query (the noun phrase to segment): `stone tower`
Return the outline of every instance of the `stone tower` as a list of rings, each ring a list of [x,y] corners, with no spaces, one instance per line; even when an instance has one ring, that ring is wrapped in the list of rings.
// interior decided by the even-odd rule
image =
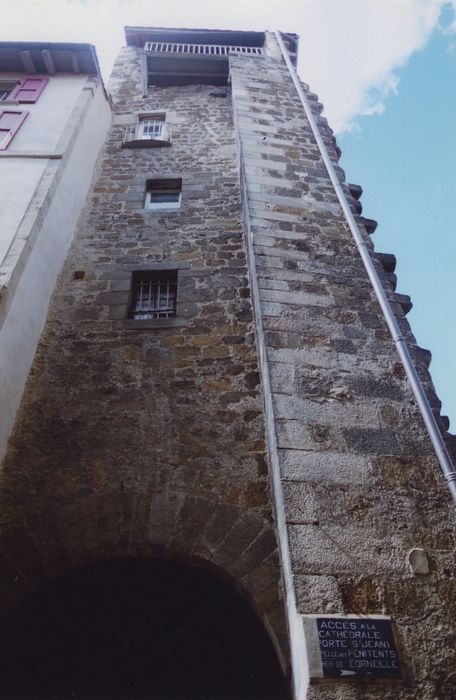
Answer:
[[[427,369],[429,353],[417,347],[405,317],[410,300],[394,294],[394,257],[372,253],[373,222],[360,216],[360,187],[345,184],[336,144],[315,95],[292,79],[298,37],[255,32],[126,28],[127,45],[118,57],[111,80],[113,123],[93,174],[91,188],[58,282],[2,468],[0,553],[2,632],[2,697],[291,699],[450,698],[456,696],[455,645],[454,510],[412,391],[357,248],[369,251],[432,406],[439,409]],[[340,187],[362,238],[356,246],[337,193]],[[313,122],[336,172],[337,184],[330,179]]]

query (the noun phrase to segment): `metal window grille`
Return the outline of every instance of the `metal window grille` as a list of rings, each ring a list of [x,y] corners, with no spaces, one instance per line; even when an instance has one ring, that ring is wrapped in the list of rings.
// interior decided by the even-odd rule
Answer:
[[[177,287],[177,271],[169,270],[168,271],[152,272],[142,272],[134,273],[133,277],[132,296],[132,301],[130,309],[130,317],[137,320],[145,320],[176,317]]]
[[[168,140],[166,125],[165,120],[153,119],[143,119],[136,123],[128,125],[125,130],[123,142],[126,143],[133,141],[150,140]]]
[[[0,102],[8,100],[11,93],[16,84],[17,83],[13,83],[4,82],[0,83]]]
[[[164,126],[164,122],[156,120],[141,120],[138,125],[137,132],[138,138],[143,139],[159,139],[163,138]]]

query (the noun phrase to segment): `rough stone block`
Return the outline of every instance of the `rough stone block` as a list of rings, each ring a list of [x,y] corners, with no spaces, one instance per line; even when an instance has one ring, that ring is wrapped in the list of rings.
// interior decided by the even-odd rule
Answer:
[[[325,575],[294,575],[294,581],[295,591],[298,610],[301,614],[309,614],[340,613],[343,609],[343,602],[336,577]]]
[[[319,575],[326,574],[333,575],[348,574],[355,569],[370,572],[374,575],[404,571],[403,553],[400,536],[380,538],[374,529],[353,526],[349,528],[338,526],[289,525],[289,530],[293,569],[295,573]]]

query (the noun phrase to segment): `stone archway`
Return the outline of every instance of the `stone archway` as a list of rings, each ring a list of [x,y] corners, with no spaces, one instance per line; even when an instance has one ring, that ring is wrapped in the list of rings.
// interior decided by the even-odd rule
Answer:
[[[282,700],[290,697],[287,683],[282,673],[275,651],[263,626],[251,609],[231,587],[203,569],[178,562],[164,559],[118,557],[82,567],[48,584],[34,593],[3,623],[0,635],[0,653],[4,665],[0,679],[0,696],[9,698],[93,700],[102,698],[166,700]]]

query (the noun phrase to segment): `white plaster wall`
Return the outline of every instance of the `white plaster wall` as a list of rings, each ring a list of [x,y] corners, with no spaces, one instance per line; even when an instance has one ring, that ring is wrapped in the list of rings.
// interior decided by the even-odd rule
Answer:
[[[40,336],[46,319],[51,296],[76,228],[78,218],[89,188],[96,159],[110,125],[111,117],[110,108],[102,90],[98,88],[93,99],[89,90],[82,93],[91,103],[63,174],[19,282],[0,333],[0,403],[2,416],[0,427],[0,459],[5,454],[7,440],[12,428]]]
[[[49,81],[35,104],[19,104],[10,108],[27,111],[29,115],[8,147],[8,152],[44,151],[53,151],[56,146],[71,113],[87,80],[87,75],[70,75],[64,74],[60,75],[49,76]],[[12,80],[22,78],[25,75],[13,75],[9,73],[0,73],[0,80]],[[8,105],[4,104],[5,109],[8,109]]]
[[[3,260],[14,237],[19,225],[45,169],[48,161],[43,159],[11,159],[0,159],[0,265]]]
[[[55,152],[59,140],[87,80],[87,75],[58,75],[50,77],[47,85],[35,104],[4,105],[4,109],[17,109],[28,112],[28,116],[4,153],[8,156],[14,153],[39,153],[43,154]],[[0,265],[4,258],[47,164],[45,159],[4,157],[0,156],[0,181],[2,185],[0,189]],[[25,76],[18,74],[0,73],[0,80],[17,80]]]

